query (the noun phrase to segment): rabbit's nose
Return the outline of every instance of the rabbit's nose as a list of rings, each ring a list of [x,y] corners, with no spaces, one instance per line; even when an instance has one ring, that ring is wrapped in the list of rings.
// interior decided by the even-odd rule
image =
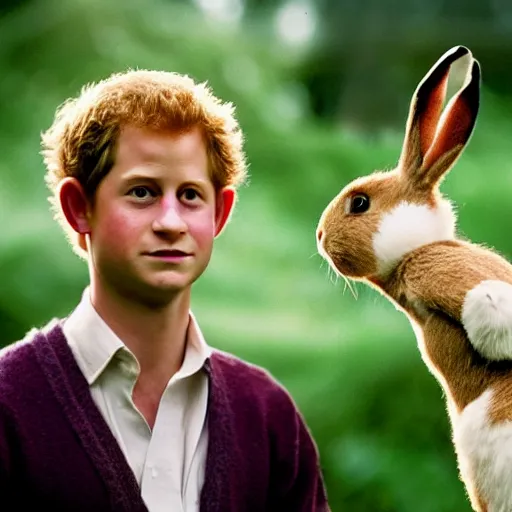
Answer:
[[[318,229],[317,232],[317,241],[320,242],[321,242],[323,235],[323,231],[320,229]]]

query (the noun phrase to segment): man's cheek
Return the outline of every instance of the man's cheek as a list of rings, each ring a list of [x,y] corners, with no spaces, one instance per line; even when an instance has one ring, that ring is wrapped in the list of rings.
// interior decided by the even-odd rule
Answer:
[[[214,235],[214,230],[210,226],[206,226],[201,229],[197,229],[191,233],[198,247],[198,248],[205,249],[209,248],[212,244]]]
[[[131,224],[128,219],[122,216],[112,216],[103,224],[102,236],[103,242],[108,245],[114,250],[128,249],[129,247],[133,247],[136,242],[136,229],[132,222]]]

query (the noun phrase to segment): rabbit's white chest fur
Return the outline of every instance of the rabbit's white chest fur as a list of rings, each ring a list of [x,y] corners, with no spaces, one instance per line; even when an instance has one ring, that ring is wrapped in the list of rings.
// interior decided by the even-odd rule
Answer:
[[[450,203],[446,200],[441,200],[435,208],[403,201],[390,211],[383,215],[373,239],[373,249],[377,259],[380,275],[384,275],[389,271],[402,259],[404,255],[424,245],[438,241],[455,239],[455,217]]]
[[[487,504],[489,512],[511,512],[512,505],[512,421],[491,425],[489,419],[489,408],[493,392],[489,389],[468,405],[459,415],[452,415],[453,433],[453,438],[457,453],[461,475],[464,481],[473,482],[478,492]]]

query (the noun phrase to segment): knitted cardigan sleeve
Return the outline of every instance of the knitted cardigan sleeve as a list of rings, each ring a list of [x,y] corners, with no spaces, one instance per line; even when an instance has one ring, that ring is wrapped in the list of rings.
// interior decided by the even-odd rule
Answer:
[[[209,451],[207,465],[207,478],[202,494],[202,512],[248,511],[255,512],[328,512],[329,508],[316,445],[299,410],[288,391],[266,370],[238,359],[231,355],[215,351],[211,358],[211,396],[209,414]]]
[[[11,431],[12,422],[4,406],[0,402],[0,496],[2,497],[2,501],[5,501],[6,497],[11,492],[11,464],[10,439],[12,439]]]
[[[270,505],[272,511],[309,512],[329,512],[329,508],[319,460],[317,447],[307,426],[301,414],[289,394],[283,389],[277,388],[274,399],[279,411],[279,423],[272,428],[273,448],[273,459],[272,464]]]

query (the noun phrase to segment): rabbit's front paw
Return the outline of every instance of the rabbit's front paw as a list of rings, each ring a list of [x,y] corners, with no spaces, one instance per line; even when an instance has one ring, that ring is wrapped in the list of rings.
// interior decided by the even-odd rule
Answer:
[[[492,360],[512,359],[512,285],[498,280],[487,280],[480,283],[467,293],[463,304],[461,320],[471,342],[476,350],[485,357]]]

